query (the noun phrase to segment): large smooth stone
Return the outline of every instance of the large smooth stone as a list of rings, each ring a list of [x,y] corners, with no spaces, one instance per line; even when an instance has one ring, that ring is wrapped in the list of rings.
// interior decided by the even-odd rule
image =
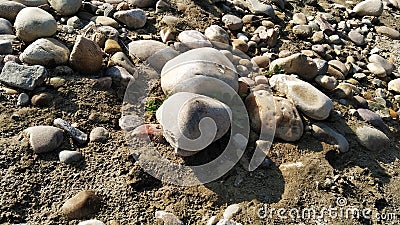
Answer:
[[[274,18],[275,16],[274,8],[269,4],[266,4],[262,3],[258,0],[248,0],[247,3],[249,9],[252,13],[257,14],[267,15],[268,16]]]
[[[397,30],[389,27],[383,26],[379,26],[375,27],[377,33],[382,34],[386,36],[395,40],[396,40],[400,39],[400,32]]]
[[[372,151],[381,151],[387,149],[389,146],[390,141],[388,137],[382,132],[379,130],[371,127],[365,126],[356,129],[356,134],[361,145]]]
[[[20,3],[13,1],[0,1],[0,13],[1,17],[6,19],[10,21],[14,21],[18,13],[24,8],[26,8],[26,6]]]
[[[57,30],[57,23],[53,16],[47,12],[39,8],[33,7],[28,7],[21,10],[18,14],[15,20],[14,26],[16,31],[16,36],[22,40],[26,42],[31,42],[41,37],[47,37],[51,36],[55,34]]]
[[[388,84],[388,90],[390,90],[400,94],[400,78],[396,78],[398,79],[391,80]]]
[[[182,43],[191,48],[195,48],[212,47],[212,46],[211,42],[207,39],[207,37],[198,31],[196,30],[188,30],[181,32],[178,36],[178,38]]]
[[[211,41],[219,42],[227,44],[229,44],[229,42],[230,38],[228,33],[221,27],[217,25],[212,25],[205,29],[205,36]]]
[[[275,75],[270,78],[270,85],[276,90],[280,92],[285,94],[287,98],[291,100],[296,106],[299,109],[305,114],[310,117],[316,120],[323,120],[327,118],[333,109],[333,103],[331,99],[312,85],[297,78],[293,76],[278,74],[280,75]]]
[[[64,44],[57,40],[52,38],[42,38],[44,39],[39,39],[34,42],[28,46],[20,56],[20,60],[25,63],[32,64],[47,66],[52,66],[59,65],[67,63],[69,58],[70,52],[68,48]]]
[[[168,94],[172,92],[177,85],[182,83],[187,80],[199,75],[212,77],[223,81],[237,92],[238,88],[238,75],[234,66],[232,63],[224,54],[217,50],[212,48],[198,48],[186,52],[174,58],[166,63],[161,72],[161,85],[164,92]]]
[[[69,199],[65,201],[61,208],[61,211],[67,219],[77,219],[85,217],[91,214],[93,214],[99,211],[101,206],[101,199],[96,195],[94,191],[89,190],[85,190],[76,194],[76,195]]]
[[[279,138],[286,141],[296,141],[301,138],[303,134],[304,126],[301,118],[295,106],[292,102],[287,99],[279,97],[274,97],[275,110],[276,126],[275,137]]]
[[[297,53],[287,57],[277,59],[271,62],[270,67],[270,71],[274,71],[276,67],[277,67],[283,70],[287,73],[292,73],[297,74],[301,77],[305,79],[310,80],[314,78],[314,77],[318,75],[318,68],[316,64],[312,59],[301,53]]]
[[[58,13],[63,16],[68,16],[77,13],[80,8],[82,4],[82,0],[48,0],[52,8]]]
[[[42,66],[28,66],[20,65],[12,61],[5,64],[0,75],[0,81],[10,86],[27,90],[32,90],[43,83],[44,80],[47,76],[47,70]]]
[[[60,129],[55,127],[49,126],[36,126],[34,127],[30,127],[24,130],[23,132],[24,134],[29,136],[29,142],[31,147],[35,153],[45,153],[53,151],[61,145],[63,141],[63,131]]]
[[[114,18],[119,21],[126,25],[129,28],[137,29],[145,26],[147,19],[145,12],[141,9],[132,9],[130,10],[119,11],[115,13],[114,14]]]
[[[185,92],[181,92],[173,95],[166,100],[156,112],[156,117],[162,126],[165,139],[183,156],[192,155],[206,147],[213,142],[221,138],[229,129],[231,112],[228,106],[215,99],[206,96]]]
[[[353,8],[353,12],[354,12],[359,16],[379,16],[382,14],[383,10],[383,4],[381,0],[367,0],[359,3]]]
[[[381,56],[376,54],[373,54],[368,58],[369,62],[377,64],[386,70],[386,75],[390,75],[393,71],[394,69],[394,65],[387,60]]]
[[[100,71],[102,65],[103,57],[103,52],[97,44],[91,40],[87,38],[82,36],[78,36],[69,58],[70,63],[72,67],[76,70],[85,74],[94,74]]]
[[[13,34],[13,30],[12,25],[7,19],[1,18],[0,19],[0,35],[5,34]]]
[[[48,1],[46,0],[12,0],[14,1],[22,4],[29,7],[36,7],[44,5],[47,5]]]

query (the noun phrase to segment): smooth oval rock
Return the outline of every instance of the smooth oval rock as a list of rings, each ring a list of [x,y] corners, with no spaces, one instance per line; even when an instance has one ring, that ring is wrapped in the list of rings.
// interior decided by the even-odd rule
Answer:
[[[68,164],[75,162],[81,161],[84,157],[83,156],[80,152],[75,151],[71,151],[66,150],[59,152],[59,158],[60,162],[62,162]]]
[[[18,13],[24,8],[26,8],[26,6],[22,4],[15,1],[0,1],[0,13],[1,17],[6,19],[10,21],[14,21]]]
[[[32,96],[31,101],[32,105],[42,107],[48,106],[52,104],[53,96],[52,94],[48,93],[44,92],[46,93],[35,94],[37,95]]]
[[[381,131],[371,127],[365,126],[361,127],[356,128],[356,134],[361,145],[372,151],[376,151],[379,152],[385,150],[389,147],[390,141],[388,137]]]
[[[338,82],[335,77],[324,75],[320,75],[316,77],[315,80],[320,86],[328,90],[333,90],[338,86]]]
[[[287,73],[293,73],[297,74],[301,77],[308,80],[312,79],[316,76],[318,75],[318,70],[317,66],[313,60],[305,55],[301,53],[297,53],[287,57],[277,59],[271,62],[270,67],[270,71],[275,71],[275,67],[279,68],[283,70]]]
[[[234,204],[230,205],[224,210],[223,217],[225,219],[232,219],[235,215],[241,211],[241,208],[239,204]]]
[[[132,4],[132,5],[140,8],[144,8],[151,7],[156,5],[157,0],[128,0],[128,3]]]
[[[287,99],[279,97],[274,97],[276,123],[275,137],[276,137],[286,141],[296,141],[301,138],[303,134],[304,126],[301,118],[295,106],[292,102]]]
[[[125,10],[114,13],[114,18],[126,25],[129,28],[137,29],[145,26],[147,19],[147,17],[144,11],[140,9],[133,9],[129,10]]]
[[[91,214],[93,214],[99,211],[101,206],[101,199],[97,196],[95,192],[90,190],[85,190],[76,194],[76,195],[69,199],[65,201],[61,208],[61,211],[67,219],[77,219],[85,217]]]
[[[70,52],[68,48],[64,44],[57,40],[52,38],[42,38],[37,40],[28,46],[23,52],[20,56],[20,60],[25,63],[37,65],[50,66],[54,66],[63,64],[67,63],[69,58]]]
[[[165,139],[183,156],[187,156],[192,155],[202,150],[215,141],[221,138],[228,130],[230,126],[230,118],[231,112],[228,106],[215,99],[206,96],[184,92],[180,92],[173,95],[166,100],[157,111],[156,117],[162,126]],[[179,152],[178,149],[184,150]]]
[[[68,16],[77,13],[80,8],[82,4],[82,0],[48,0],[52,8],[58,13],[63,16]]]
[[[383,10],[383,4],[381,0],[367,0],[359,3],[353,8],[353,12],[354,12],[359,16],[379,16],[382,14]]]
[[[333,104],[332,100],[323,93],[316,88],[310,84],[292,76],[280,74],[279,75],[275,75],[270,78],[270,82],[271,86],[276,90],[285,94],[287,98],[291,100],[296,106],[298,108],[308,116],[316,120],[323,120],[329,117],[330,113],[333,109]]]
[[[400,33],[399,31],[389,27],[383,26],[378,26],[376,27],[375,28],[376,32],[380,34],[382,34],[391,38],[395,40],[396,40],[400,39]]]
[[[400,78],[395,79],[391,80],[388,84],[388,90],[395,91],[393,92],[400,93]]]
[[[388,74],[386,74],[386,71],[380,64],[374,63],[369,63],[368,62],[367,67],[370,72],[378,77],[384,77]]]
[[[354,43],[359,46],[361,46],[365,45],[365,39],[363,35],[356,31],[353,30],[348,33],[348,35],[349,39]]]
[[[372,111],[368,109],[359,108],[358,110],[357,108],[357,112],[361,118],[365,121],[378,128],[382,130],[386,128],[386,126],[384,122],[380,116]]]
[[[0,19],[0,35],[5,34],[13,34],[13,30],[12,25],[7,19],[1,18]]]
[[[57,30],[57,23],[53,16],[47,12],[39,8],[33,7],[28,7],[21,10],[16,17],[14,25],[16,32],[16,36],[22,40],[26,42],[31,42],[41,37],[47,37],[51,36],[55,34]]]
[[[79,35],[76,40],[73,48],[71,52],[69,60],[72,67],[80,72],[87,74],[94,74],[100,71],[102,65],[103,59],[103,52],[97,44],[91,40],[85,37]]]
[[[217,25],[212,25],[207,28],[206,29],[204,35],[211,41],[219,42],[227,44],[229,43],[229,34],[221,27]]]
[[[376,54],[373,54],[368,58],[369,62],[377,64],[386,70],[386,75],[390,75],[393,71],[394,69],[394,65],[387,60],[381,56]]]
[[[95,22],[96,25],[104,27],[111,27],[115,29],[118,29],[120,26],[118,22],[112,18],[104,16],[95,16],[90,19],[90,20],[94,22]]]
[[[191,48],[197,48],[208,47],[212,47],[212,46],[211,42],[207,39],[207,37],[198,31],[196,30],[185,30],[187,31],[182,31],[178,36],[178,38],[182,43]]]
[[[233,30],[239,30],[243,27],[243,23],[242,19],[234,15],[229,14],[222,16],[222,21],[228,29]]]
[[[35,127],[30,127],[24,130],[23,132],[24,134],[29,136],[29,140],[30,146],[34,152],[38,154],[50,152],[56,149],[62,144],[64,136],[62,130],[58,128],[50,126],[33,126]]]
[[[108,140],[109,136],[109,132],[105,128],[101,127],[97,127],[93,129],[90,134],[90,141],[93,142],[100,142],[104,143]]]
[[[105,223],[102,223],[104,222],[98,220],[92,219],[93,220],[89,220],[83,221],[78,223],[78,225],[105,225]]]

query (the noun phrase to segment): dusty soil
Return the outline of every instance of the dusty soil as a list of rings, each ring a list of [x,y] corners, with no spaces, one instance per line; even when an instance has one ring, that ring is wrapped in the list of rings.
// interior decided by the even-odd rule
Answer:
[[[155,210],[165,210],[174,213],[186,224],[205,224],[212,215],[221,216],[227,205],[239,203],[243,210],[233,219],[244,224],[398,224],[400,220],[400,165],[400,127],[398,121],[386,121],[388,128],[387,134],[391,141],[390,148],[377,152],[371,152],[358,144],[353,129],[364,122],[348,113],[349,108],[338,104],[333,95],[335,107],[341,114],[332,115],[327,123],[346,136],[351,146],[349,153],[340,153],[331,145],[319,142],[307,131],[300,141],[289,144],[275,139],[270,156],[271,165],[248,172],[239,164],[217,181],[200,186],[184,188],[161,183],[144,172],[136,165],[124,138],[124,132],[119,128],[118,121],[121,116],[122,98],[118,96],[115,90],[97,91],[92,88],[93,78],[75,74],[62,77],[68,82],[58,89],[46,85],[42,90],[54,94],[53,106],[43,108],[33,107],[16,108],[17,95],[10,95],[0,91],[0,223],[9,224],[27,223],[32,224],[78,224],[78,220],[66,221],[59,212],[63,202],[85,188],[95,190],[102,198],[104,203],[99,213],[90,217],[104,221],[116,220],[123,224],[163,224],[154,218]],[[102,126],[110,130],[111,138],[106,144],[90,143],[82,148],[67,140],[55,153],[37,155],[19,142],[18,137],[23,129],[36,125],[51,125],[55,118],[61,118],[72,123],[76,123],[81,130],[88,133],[95,127]],[[181,19],[177,30],[196,29],[202,31],[211,24],[220,24],[223,10],[207,1],[170,0],[173,10],[161,15],[153,15],[150,9],[149,15],[153,17],[145,28],[130,35],[131,39],[138,39],[144,34],[153,34],[155,38],[163,25],[160,21],[164,14],[175,15]],[[324,219],[279,218],[276,210],[271,217],[261,218],[256,213],[267,203],[269,213],[271,208],[292,210],[314,209],[319,213],[323,208],[354,209],[372,209],[372,218],[352,218],[352,214],[332,217],[325,214]],[[400,42],[383,38],[377,45],[385,51],[383,55],[393,57],[398,68],[400,60]],[[77,150],[83,153],[86,161],[73,165],[59,163],[58,153],[62,150]],[[291,44],[283,41],[274,51],[309,49],[309,45],[301,40],[283,36],[281,40],[292,40]],[[319,9],[291,1],[294,9],[286,13],[289,17],[292,13],[302,11],[313,16]],[[391,26],[400,24],[400,20],[385,12],[379,22]],[[319,1],[322,8],[335,2],[345,5],[344,1]],[[338,205],[338,197],[347,199],[347,204]],[[214,148],[224,145],[224,137]],[[160,148],[170,149],[166,144],[160,144]],[[367,90],[370,84],[360,84]]]

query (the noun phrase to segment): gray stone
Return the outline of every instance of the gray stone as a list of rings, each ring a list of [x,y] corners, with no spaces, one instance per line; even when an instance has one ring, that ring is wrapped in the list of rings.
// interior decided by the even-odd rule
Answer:
[[[81,20],[78,16],[74,16],[72,17],[67,20],[67,24],[68,26],[72,26],[73,28],[78,29],[83,27],[83,24]]]
[[[329,143],[330,144],[336,145],[340,152],[347,152],[349,149],[349,144],[346,138],[328,126],[324,124],[320,123],[316,123],[311,126],[311,128],[313,132],[313,136],[317,138],[318,140]]]
[[[388,148],[389,146],[390,141],[388,137],[382,132],[374,128],[368,127],[369,126],[364,126],[356,129],[356,134],[361,145],[372,151],[377,151],[379,152]]]
[[[138,41],[133,41],[128,44],[129,51],[129,55],[133,58],[138,58],[143,61],[147,60],[149,57],[164,49],[168,47],[168,46],[161,42],[153,40],[136,40]]]
[[[239,30],[243,27],[243,23],[242,19],[234,15],[229,14],[222,16],[222,21],[228,29],[233,30]]]
[[[114,14],[114,18],[126,25],[127,25],[128,28],[131,28],[136,29],[144,27],[146,23],[147,19],[146,15],[144,11],[140,9],[133,9],[129,10],[119,11],[115,13]]]
[[[3,55],[12,54],[13,50],[12,46],[12,42],[8,40],[0,40],[0,55]]]
[[[134,6],[141,8],[143,8],[152,7],[156,5],[157,0],[127,0],[129,1],[126,1]]]
[[[400,78],[395,79],[391,80],[388,84],[388,90],[395,91],[393,92],[400,93]]]
[[[136,73],[136,69],[134,65],[131,61],[128,56],[124,55],[126,54],[122,52],[118,52],[113,55],[112,56],[110,60],[115,65],[120,66],[127,70],[130,74],[135,75]]]
[[[356,45],[361,46],[365,45],[365,39],[363,35],[356,31],[353,30],[348,33],[348,35],[349,39],[356,44]]]
[[[63,140],[63,131],[60,129],[55,127],[49,126],[37,126],[33,127],[29,127],[23,131],[23,135],[29,136],[29,140],[30,146],[34,152],[38,154],[43,153],[51,152],[57,148],[62,144]]]
[[[270,66],[270,70],[274,71],[276,66],[281,69],[290,74],[290,73],[294,73],[305,79],[310,80],[314,78],[314,77],[318,75],[318,70],[317,66],[313,60],[305,55],[301,53],[297,53],[287,57],[277,59],[271,62]]]
[[[0,13],[1,17],[10,21],[14,21],[17,15],[22,9],[26,7],[26,6],[22,4],[15,1],[0,1]]]
[[[305,38],[310,37],[312,36],[313,32],[310,26],[308,25],[298,25],[294,26],[292,30],[294,34],[296,34],[297,35]]]
[[[75,151],[71,151],[65,150],[59,153],[59,160],[67,164],[71,164],[71,163],[80,161],[84,159],[83,155],[79,152]]]
[[[376,27],[375,28],[376,32],[380,34],[382,34],[396,40],[400,39],[400,33],[399,31],[389,27],[383,26],[378,26]]]
[[[13,0],[15,1],[29,7],[38,7],[43,5],[47,5],[47,0]]]
[[[229,35],[223,28],[217,25],[212,25],[207,28],[206,29],[204,35],[211,41],[220,42],[222,43],[229,44],[229,39],[230,41]]]
[[[274,18],[275,16],[274,8],[269,4],[266,4],[262,3],[258,0],[248,0],[247,3],[247,5],[250,11],[255,14],[261,14]]]
[[[80,8],[82,4],[82,0],[48,0],[52,8],[59,14],[63,16],[68,16],[77,13]]]
[[[44,80],[47,76],[47,70],[42,66],[28,66],[20,65],[14,62],[7,62],[3,68],[0,77],[0,81],[10,86],[27,90],[32,90],[36,87],[42,84]]]
[[[353,12],[354,12],[359,16],[379,16],[382,14],[383,10],[383,4],[381,0],[367,0],[359,3],[353,8]]]
[[[369,62],[377,64],[386,70],[386,75],[390,75],[393,71],[394,69],[394,65],[384,58],[376,54],[373,54],[368,58]]]
[[[178,39],[184,44],[190,48],[197,48],[208,47],[212,47],[212,46],[211,42],[207,39],[207,37],[198,31],[196,30],[187,30],[182,32],[178,35]]]
[[[47,37],[51,36],[55,34],[57,30],[57,23],[53,16],[47,12],[39,8],[33,7],[28,7],[21,10],[18,14],[15,20],[14,26],[16,31],[16,36],[22,40],[26,42],[31,42],[41,37]]]
[[[139,126],[142,125],[142,122],[139,116],[135,115],[123,115],[119,120],[119,125],[123,130],[128,132],[133,130]]]
[[[386,77],[386,72],[385,68],[383,68],[380,64],[376,63],[368,63],[367,66],[368,70],[373,74],[378,77]]]
[[[122,67],[118,66],[112,66],[114,67],[110,67],[106,70],[105,75],[108,76],[112,78],[112,83],[117,87],[127,87],[129,83],[130,82],[135,80],[135,77]]]
[[[17,106],[27,106],[29,104],[30,100],[30,99],[29,95],[25,93],[21,93],[18,97],[17,104]]]
[[[316,88],[310,84],[292,76],[285,75],[279,74],[280,75],[275,75],[270,78],[270,83],[272,87],[276,90],[285,94],[287,98],[291,100],[296,106],[298,108],[308,116],[314,119],[319,120],[323,120],[327,118],[330,114],[333,108],[333,104],[332,100]]]
[[[168,212],[162,211],[156,211],[155,214],[155,218],[163,220],[164,224],[173,225],[182,225],[184,224],[180,219],[173,214]]]
[[[66,131],[71,135],[72,139],[76,141],[78,144],[82,145],[86,143],[88,138],[86,134],[80,130],[72,126],[67,122],[66,121],[61,119],[62,118],[58,118],[54,120],[53,124],[56,126],[61,128]]]
[[[315,63],[317,67],[318,71],[318,75],[324,75],[326,74],[328,70],[328,66],[329,66],[327,61],[326,60],[315,58],[317,59],[313,59],[313,60]]]
[[[57,40],[52,38],[42,38],[37,40],[28,46],[23,52],[20,56],[20,60],[25,63],[30,64],[40,65],[47,66],[54,66],[68,63],[70,52],[69,50],[64,44]]]
[[[72,67],[80,72],[87,74],[94,74],[100,71],[102,64],[103,60],[102,55],[103,57],[103,52],[97,44],[91,40],[87,38],[79,35],[76,39],[75,44],[70,55],[69,61]]]
[[[95,22],[96,25],[101,26],[108,26],[112,27],[116,29],[118,29],[120,26],[118,22],[112,18],[104,16],[93,16],[90,20],[94,22]]]
[[[3,34],[13,34],[12,24],[6,19],[2,18],[0,18],[0,35]]]
[[[61,208],[61,211],[67,219],[77,219],[86,217],[99,211],[101,206],[101,199],[97,196],[95,192],[90,190],[85,190],[77,193],[76,195],[69,199],[65,201]]]
[[[182,156],[187,156],[192,155],[204,149],[211,143],[221,138],[229,130],[230,124],[230,118],[231,112],[228,106],[215,99],[206,96],[185,92],[181,92],[173,95],[166,100],[156,112],[156,118],[162,126],[165,139],[176,149],[176,152]],[[199,125],[201,120],[206,117],[210,118],[202,121],[201,126]],[[204,129],[208,129],[210,132],[200,132]],[[215,130],[213,125],[216,125]],[[212,123],[209,119],[213,120]]]
[[[361,118],[365,121],[378,128],[382,130],[386,128],[386,126],[384,122],[380,116],[372,111],[368,109],[359,108],[358,110],[357,108],[357,112]]]
[[[90,134],[90,141],[93,142],[100,142],[104,143],[108,140],[109,136],[109,132],[105,128],[101,127],[97,127],[93,129]]]
[[[302,25],[306,25],[308,23],[307,16],[306,18],[305,14],[301,13],[294,13],[292,18],[294,23],[295,24]]]

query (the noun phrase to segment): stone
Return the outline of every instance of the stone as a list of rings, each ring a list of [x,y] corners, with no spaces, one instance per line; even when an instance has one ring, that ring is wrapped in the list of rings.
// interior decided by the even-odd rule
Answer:
[[[39,8],[33,7],[28,7],[21,10],[16,17],[14,25],[16,32],[16,36],[20,39],[26,42],[31,42],[39,38],[43,37],[47,37],[51,36],[55,34],[57,30],[57,23],[53,16],[47,12]]]
[[[212,218],[211,216],[209,220],[208,220],[206,225],[214,225],[219,222],[218,221],[218,220],[216,216],[212,216]]]
[[[313,59],[313,60],[315,63],[317,67],[318,71],[318,75],[325,75],[327,73],[329,65],[327,61],[325,60],[319,59],[315,58],[317,59]]]
[[[227,44],[229,44],[229,39],[230,41],[229,35],[223,28],[217,25],[212,25],[207,28],[206,29],[204,34],[210,41],[219,42]]]
[[[133,9],[129,10],[125,10],[114,13],[114,18],[119,21],[126,25],[129,28],[136,29],[144,27],[146,23],[147,19],[146,15],[144,11],[140,9]]]
[[[212,46],[211,42],[207,39],[207,37],[198,31],[196,30],[184,30],[186,31],[182,31],[178,36],[178,39],[184,44],[190,48],[197,48],[208,47],[212,47]]]
[[[58,88],[62,86],[66,83],[66,80],[60,77],[52,77],[50,80],[50,85],[54,87],[54,88]]]
[[[379,55],[375,54],[373,54],[368,58],[369,62],[377,64],[383,68],[385,69],[386,75],[391,75],[394,69],[394,65],[390,62],[384,58]]]
[[[13,0],[15,1],[29,7],[38,7],[44,5],[46,5],[48,3],[47,0]]]
[[[105,43],[104,52],[109,53],[107,54],[112,54],[116,52],[122,52],[122,49],[118,42],[119,41],[116,41],[112,39],[107,39]]]
[[[241,211],[241,208],[239,204],[231,204],[233,205],[229,205],[225,210],[223,214],[223,218],[228,220],[233,218],[235,215]]]
[[[106,225],[101,221],[93,219],[92,219],[90,220],[83,221],[78,223],[78,225]]]
[[[236,91],[238,90],[238,75],[234,66],[228,58],[224,54],[217,50],[212,48],[197,48],[199,49],[194,49],[181,54],[166,63],[161,72],[161,86],[165,94],[173,92],[177,85],[185,85],[184,82],[190,82],[190,80],[200,75],[217,79],[224,82]],[[199,82],[196,86],[209,90],[206,86]],[[205,81],[205,84],[210,85],[207,79],[201,79],[200,81]],[[212,91],[212,92],[227,90],[225,89]],[[221,71],[221,65],[226,67]]]
[[[3,55],[12,54],[13,50],[12,46],[12,42],[8,40],[0,40],[0,55]]]
[[[26,6],[22,4],[15,1],[0,1],[0,13],[1,17],[5,19],[10,21],[14,21],[17,15],[22,9],[26,8]]]
[[[310,26],[308,25],[297,25],[292,28],[293,33],[299,36],[304,38],[311,37],[313,34],[313,32]]]
[[[307,80],[311,80],[312,79],[316,76],[318,75],[318,69],[314,61],[310,58],[301,53],[297,53],[287,57],[277,59],[271,62],[270,67],[269,67],[271,71],[275,71],[275,67],[277,67],[281,69],[287,73],[294,73]]]
[[[269,57],[267,56],[256,56],[252,58],[251,61],[256,64],[259,68],[268,68],[271,61]]]
[[[128,0],[128,4],[129,2],[130,4],[139,8],[145,8],[152,7],[156,5],[157,0]]]
[[[317,138],[319,140],[334,145],[338,148],[340,152],[347,152],[349,149],[349,144],[346,138],[341,134],[337,132],[328,126],[322,123],[316,123],[311,126],[313,136]]]
[[[67,122],[66,121],[61,119],[62,118],[58,118],[54,120],[53,124],[56,126],[61,128],[69,133],[74,141],[75,141],[80,145],[87,143],[87,134],[86,134],[77,128],[76,128],[72,126]]]
[[[376,127],[381,130],[384,130],[386,127],[385,123],[379,115],[368,109],[359,108],[357,111],[358,115],[365,121]]]
[[[38,153],[37,154],[50,152],[56,149],[62,144],[64,136],[62,130],[58,128],[50,126],[33,126],[35,127],[30,127],[26,129],[23,131],[23,135],[25,135],[30,138],[29,139],[29,143],[34,153]]]
[[[90,134],[90,141],[93,142],[99,142],[104,143],[108,140],[109,136],[109,132],[105,128],[101,127],[97,127],[93,129]]]
[[[180,219],[173,214],[168,212],[162,211],[156,211],[155,214],[155,218],[163,220],[164,224],[173,225],[182,225],[184,224]]]
[[[275,14],[274,9],[270,4],[261,3],[259,0],[248,0],[247,3],[247,5],[250,11],[255,14],[260,14],[265,15],[270,17],[275,18]]]
[[[95,192],[90,190],[85,190],[78,192],[76,195],[69,199],[65,201],[61,208],[61,211],[67,219],[77,219],[89,216],[90,215],[96,213],[100,210],[101,204],[101,199],[97,196]]]
[[[78,162],[84,159],[83,155],[80,152],[76,151],[72,151],[64,150],[59,153],[59,158],[60,162],[62,162],[68,164],[75,163],[73,162]]]
[[[306,18],[305,14],[301,13],[294,13],[292,19],[294,23],[295,24],[302,25],[306,25],[308,23],[307,16]]]
[[[72,26],[74,29],[78,29],[83,27],[83,24],[81,19],[77,16],[74,16],[72,17],[67,20],[67,24],[68,26]]]
[[[47,76],[47,70],[42,66],[34,65],[36,66],[28,66],[20,65],[16,63],[11,61],[12,62],[7,62],[4,66],[0,75],[0,81],[10,86],[27,90],[32,90],[43,83],[44,80]]]
[[[127,87],[130,82],[135,80],[135,77],[128,72],[127,70],[122,67],[118,66],[115,66],[108,68],[105,73],[105,75],[111,77],[112,79],[112,83],[117,87]]]
[[[119,120],[119,125],[121,129],[128,132],[133,130],[142,124],[143,121],[141,121],[139,116],[135,115],[123,115]]]
[[[170,47],[167,47],[160,51],[159,51],[147,58],[147,63],[154,69],[159,73],[167,62],[176,57],[179,55],[179,52]]]
[[[359,46],[362,46],[366,44],[365,41],[365,39],[363,35],[358,32],[354,30],[353,30],[348,33],[348,35],[349,39],[354,43]]]
[[[7,19],[1,18],[0,19],[0,35],[5,34],[13,34],[13,30],[12,25]]]
[[[111,77],[101,77],[103,78],[96,79],[94,82],[92,87],[96,90],[108,90],[112,87],[112,83],[113,81]]]
[[[382,34],[389,37],[390,38],[395,40],[399,40],[400,38],[400,33],[399,31],[389,27],[383,26],[376,26],[375,29],[377,33]]]
[[[386,75],[386,71],[380,64],[374,63],[368,63],[367,66],[368,70],[373,74],[378,77],[386,77],[387,73]]]
[[[221,138],[229,130],[230,124],[230,118],[231,112],[228,106],[217,100],[206,96],[185,92],[179,92],[165,100],[156,113],[156,118],[162,126],[164,138],[176,149],[176,152],[182,156],[190,156],[202,150],[215,141]],[[202,132],[205,128],[209,132]]]
[[[383,4],[381,0],[367,0],[359,3],[353,8],[353,11],[356,15],[361,16],[376,16],[378,17],[382,14],[383,10]]]
[[[331,99],[316,88],[310,84],[292,76],[279,74],[280,75],[275,75],[270,78],[270,83],[271,87],[280,92],[284,93],[288,99],[290,99],[296,106],[299,109],[305,114],[310,117],[316,120],[323,120],[329,117],[330,113],[333,109],[333,103]]]
[[[136,74],[136,70],[135,66],[131,61],[128,56],[124,55],[126,54],[122,52],[115,52],[117,53],[113,54],[110,60],[112,63],[112,64],[123,67],[125,69],[131,74],[133,75]]]
[[[158,52],[163,50],[167,48],[168,46],[161,42],[153,40],[136,40],[138,41],[133,41],[128,44],[129,51],[129,55],[133,58],[138,58],[143,61],[145,61],[150,57]]]
[[[69,16],[74,14],[77,13],[80,8],[82,4],[82,0],[48,0],[52,8],[59,14],[63,16]]]
[[[25,63],[30,64],[37,65],[50,66],[54,66],[68,63],[70,52],[69,50],[64,44],[57,40],[52,38],[41,38],[32,43],[24,50],[20,56],[20,60]]]
[[[385,150],[389,147],[390,141],[388,137],[381,131],[371,127],[365,126],[361,126],[363,127],[358,127],[356,130],[356,134],[361,145],[362,145],[368,149],[368,150],[375,151],[379,152]]]
[[[338,60],[331,60],[327,63],[329,64],[328,70],[328,74],[329,74],[333,76],[337,79],[343,79],[347,76],[349,71],[348,70],[345,64]]]
[[[302,120],[296,108],[292,102],[287,99],[279,97],[274,97],[275,110],[276,126],[275,137],[287,141],[297,141],[302,137],[304,128]]]
[[[17,106],[27,106],[29,104],[30,100],[30,99],[29,95],[25,93],[20,93],[22,94],[19,94],[17,102]]]
[[[400,93],[400,78],[398,78],[391,80],[388,84],[388,90],[395,91],[393,92]]]
[[[101,26],[111,27],[115,29],[118,29],[120,26],[118,22],[112,18],[104,16],[95,16],[90,19],[90,20],[94,22],[95,22],[96,25]]]
[[[222,16],[222,21],[228,29],[233,30],[241,30],[243,26],[243,22],[242,19],[234,15],[229,14]]]
[[[103,60],[103,52],[97,44],[91,40],[85,37],[79,35],[76,39],[74,46],[71,52],[69,60],[72,67],[76,70],[85,74],[95,74],[99,72],[101,68]]]
[[[37,94],[33,96],[32,95],[31,101],[32,105],[41,107],[50,106],[52,103],[53,99],[53,95],[49,93],[45,92],[43,93]]]
[[[132,131],[129,133],[129,137],[134,138],[144,139],[149,138],[153,141],[161,142],[163,140],[163,131],[160,125],[158,124],[144,124],[137,127]]]

